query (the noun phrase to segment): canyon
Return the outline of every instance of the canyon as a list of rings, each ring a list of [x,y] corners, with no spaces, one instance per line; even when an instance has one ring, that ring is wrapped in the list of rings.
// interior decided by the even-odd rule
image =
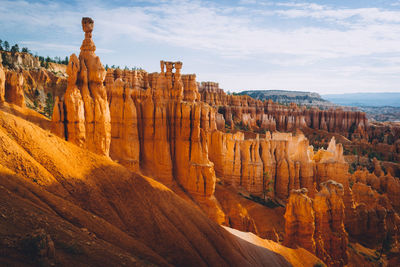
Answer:
[[[71,55],[64,75],[57,75],[42,68],[10,69],[0,68],[0,152],[2,156],[0,161],[2,198],[16,206],[14,212],[4,205],[1,211],[11,226],[19,212],[30,218],[31,223],[46,229],[31,234],[28,238],[41,239],[49,249],[39,257],[45,262],[64,261],[75,258],[69,256],[64,244],[70,231],[79,241],[78,246],[89,259],[87,263],[105,265],[119,263],[145,265],[147,261],[155,265],[192,266],[264,266],[268,262],[269,266],[338,266],[373,265],[368,259],[373,259],[376,264],[397,264],[400,258],[395,252],[390,259],[387,251],[378,257],[374,253],[384,249],[384,243],[390,243],[390,249],[397,251],[400,237],[400,184],[395,163],[390,170],[375,157],[369,170],[360,165],[353,173],[349,173],[350,163],[344,152],[346,148],[373,147],[392,153],[394,163],[400,159],[400,127],[395,124],[370,124],[364,113],[337,109],[324,110],[257,100],[250,97],[226,94],[215,82],[196,83],[196,74],[182,74],[183,62],[160,61],[160,72],[149,73],[143,70],[105,69],[95,52],[96,47],[92,39],[94,20],[83,17],[82,26],[85,35],[79,56]],[[33,89],[39,88],[45,94],[51,91],[55,101],[51,120],[26,107],[31,102]],[[5,247],[15,256],[2,260],[13,263],[22,250],[17,248],[18,239],[27,240],[16,233],[29,227],[19,222]],[[38,220],[37,214],[46,213],[46,219]],[[27,205],[34,205],[34,209],[27,215]],[[84,257],[76,254],[77,264]],[[25,265],[32,260],[24,255]],[[54,224],[64,224],[63,228],[56,228]],[[323,137],[318,140],[312,136],[317,134]]]

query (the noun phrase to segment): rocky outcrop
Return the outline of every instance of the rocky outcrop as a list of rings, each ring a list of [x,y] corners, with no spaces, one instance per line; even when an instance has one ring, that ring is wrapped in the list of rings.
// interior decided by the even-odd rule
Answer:
[[[367,138],[366,128],[367,124],[367,119],[365,113],[361,112],[348,111],[338,108],[336,109],[322,110],[315,108],[308,109],[304,107],[300,107],[292,103],[288,106],[281,105],[273,102],[272,100],[264,101],[254,99],[246,95],[228,95],[223,90],[218,88],[218,84],[209,82],[201,84],[201,100],[216,108],[223,115],[228,125],[236,124],[241,122],[255,130],[286,131],[293,131],[296,129],[301,129],[307,127],[314,129],[319,129],[343,134],[347,136],[360,139]]]
[[[5,72],[2,65],[2,59],[0,56],[0,103],[1,103],[5,101],[5,83],[6,77]]]
[[[216,130],[215,117],[211,114],[213,110],[203,103],[197,102],[197,86],[193,76],[188,75],[184,76],[180,73],[182,62],[167,62],[161,61],[161,72],[148,75],[144,72],[130,71],[124,71],[123,76],[121,70],[109,70],[106,79],[106,85],[107,91],[110,96],[109,102],[112,118],[112,157],[118,160],[125,155],[120,151],[121,147],[136,145],[137,150],[134,154],[136,159],[141,159],[140,167],[146,173],[169,185],[176,179],[187,191],[201,195],[211,196],[213,192],[214,177],[213,164],[208,160],[207,139],[206,132]],[[122,137],[121,131],[131,131],[131,140]]]
[[[66,125],[66,138],[73,143],[81,147],[85,147],[86,143],[85,108],[81,93],[76,84],[78,78],[78,74],[80,70],[80,64],[79,60],[75,54],[70,56],[69,64],[67,69],[68,79],[68,83],[67,90],[64,97],[64,106],[61,110],[64,112],[59,116],[62,117],[65,113],[67,118],[64,118]],[[54,110],[53,118],[57,120],[57,110]]]
[[[377,177],[374,173],[370,173],[366,170],[357,170],[352,176],[351,180],[353,184],[352,189],[354,200],[356,206],[354,224],[349,225],[348,229],[350,235],[357,239],[366,246],[373,248],[381,246],[382,242],[390,235],[394,243],[398,242],[400,234],[399,224],[400,222],[398,202],[399,204],[400,182],[395,178],[390,175],[384,175],[380,173],[383,176]]]
[[[13,71],[7,71],[6,75],[5,92],[5,100],[9,103],[11,103],[21,107],[25,107],[25,100],[23,86],[24,79],[22,73]]]
[[[7,66],[13,69],[29,69],[40,68],[40,63],[39,58],[28,53],[24,52],[18,52],[14,53],[6,51],[0,51],[0,57],[4,57],[4,65],[7,64]]]
[[[315,254],[326,263],[330,266],[344,266],[347,262],[347,255],[346,253],[348,240],[347,233],[344,227],[344,204],[342,199],[343,193],[343,186],[335,181],[330,180],[320,184],[321,190],[315,195],[314,199],[308,197],[306,188],[291,190],[290,195],[287,202],[285,216],[285,232],[284,245],[294,248],[298,246],[302,247]]]
[[[73,54],[70,58],[69,64],[67,68],[68,78],[67,90],[64,97],[64,116],[61,114],[55,114],[54,119],[63,118],[65,126],[65,138],[79,146],[84,147],[96,153],[108,156],[110,147],[111,137],[111,132],[110,113],[107,98],[106,90],[103,84],[106,72],[99,59],[94,53],[96,48],[91,37],[94,23],[92,19],[88,18],[82,18],[82,27],[85,34],[85,38],[82,44],[79,59]],[[55,112],[60,112],[59,107]]]
[[[214,110],[206,104],[197,101],[198,97],[197,86],[194,75],[181,75],[180,71],[182,66],[182,62],[167,62],[161,61],[161,72],[148,74],[144,72],[113,70],[108,71],[106,81],[106,88],[109,98],[112,126],[111,157],[134,170],[140,169],[143,173],[155,178],[172,188],[177,184],[187,192],[202,206],[215,215],[208,214],[212,217],[220,217],[220,210],[213,195],[215,188],[215,179],[214,164],[208,159],[208,133],[216,130]],[[225,220],[223,215],[217,221]]]
[[[296,190],[291,190],[286,207],[286,211],[284,216],[285,220],[285,233],[284,244],[289,247],[295,248],[298,246],[302,247],[315,254],[316,245],[314,237],[315,227],[315,213],[313,207],[313,203],[311,199],[307,196],[307,189],[304,188]]]
[[[315,180],[314,176],[315,172],[315,163],[313,159],[313,152],[311,147],[309,147],[308,140],[301,134],[296,135],[280,133],[267,134],[265,138],[245,139],[243,133],[228,134],[216,131],[211,134],[209,145],[209,152],[210,158],[215,166],[216,175],[229,184],[246,189],[252,195],[265,198],[267,196],[285,201],[289,195],[289,190],[304,187],[310,189],[310,195],[314,196],[315,190]]]
[[[347,264],[347,253],[346,253],[348,241],[348,235],[345,229],[344,222],[344,216],[345,216],[343,199],[342,199],[344,192],[343,185],[331,180],[329,180],[320,184],[321,190],[316,195],[314,199],[313,206],[315,213],[315,238],[317,246],[316,255],[330,266],[343,266]]]
[[[137,114],[136,107],[132,98],[132,89],[128,83],[125,83],[122,79],[122,72],[119,70],[115,70],[115,82],[114,79],[114,75],[111,71],[107,73],[108,77],[106,80],[106,87],[110,92],[108,101],[109,101],[111,120],[111,136],[110,157],[115,160],[135,171],[139,170],[139,153],[140,147],[138,135],[137,118]]]

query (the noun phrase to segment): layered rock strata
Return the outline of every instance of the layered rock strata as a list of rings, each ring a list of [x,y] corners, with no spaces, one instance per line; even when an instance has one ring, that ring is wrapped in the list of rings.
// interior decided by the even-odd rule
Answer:
[[[314,108],[308,109],[304,107],[299,107],[293,103],[288,106],[281,105],[273,102],[271,100],[265,101],[257,100],[245,95],[228,95],[223,90],[218,88],[218,84],[208,82],[202,85],[201,96],[202,101],[207,103],[219,110],[228,125],[231,126],[240,122],[254,129],[286,131],[290,131],[307,127],[314,129],[319,129],[331,132],[341,133],[346,136],[350,135],[359,138],[367,138],[366,127],[368,123],[365,113],[361,112],[347,111],[340,109],[319,110],[318,108]]]
[[[313,208],[313,202],[307,195],[307,189],[303,188],[298,190],[294,189],[292,190],[286,206],[286,211],[284,216],[285,220],[285,235],[284,244],[287,246],[295,248],[295,247],[300,246],[315,254],[316,246],[314,237],[315,227],[315,212]]]
[[[215,166],[216,175],[229,184],[246,189],[252,195],[264,198],[268,196],[285,201],[288,196],[291,189],[298,189],[305,187],[309,189],[311,195],[315,194],[316,172],[316,164],[313,158],[314,153],[308,143],[308,140],[301,134],[295,135],[275,132],[271,136],[268,132],[265,138],[245,139],[243,133],[229,134],[216,131],[211,134],[209,145],[209,152],[210,158]]]
[[[317,193],[313,199],[307,196],[307,189],[304,188],[296,190],[292,190],[286,206],[285,219],[285,237],[284,242],[286,246],[293,247],[300,246],[315,254],[326,263],[330,266],[344,266],[347,262],[347,253],[346,253],[348,241],[347,233],[344,227],[344,204],[342,199],[343,193],[343,186],[335,181],[330,180],[320,184],[321,190]]]
[[[343,185],[331,180],[329,180],[320,184],[321,190],[316,195],[313,202],[313,206],[315,213],[315,237],[317,246],[316,255],[330,266],[343,266],[347,264],[347,253],[348,235],[345,229],[344,223],[345,221],[345,209],[343,201]]]

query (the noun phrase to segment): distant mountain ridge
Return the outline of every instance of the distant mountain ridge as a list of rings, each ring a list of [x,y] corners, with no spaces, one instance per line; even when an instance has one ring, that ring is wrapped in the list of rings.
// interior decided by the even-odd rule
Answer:
[[[253,98],[260,100],[266,100],[271,99],[272,101],[284,104],[296,103],[297,105],[308,106],[314,106],[318,107],[323,108],[331,107],[336,105],[322,98],[318,93],[312,92],[297,91],[279,90],[248,90],[238,93],[241,95],[248,95]]]
[[[385,106],[400,107],[400,93],[394,92],[383,92],[381,93],[360,93],[338,94],[326,94],[322,95],[323,98],[328,100],[336,104],[341,105],[363,107],[381,107]]]

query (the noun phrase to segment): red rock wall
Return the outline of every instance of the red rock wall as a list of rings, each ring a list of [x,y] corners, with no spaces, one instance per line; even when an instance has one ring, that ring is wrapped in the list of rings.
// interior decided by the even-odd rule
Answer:
[[[9,103],[11,103],[21,107],[25,107],[25,100],[23,87],[24,79],[22,73],[18,71],[19,72],[13,71],[7,71],[6,73],[5,92],[4,97],[5,95],[5,100]]]
[[[331,180],[319,184],[321,189],[313,199],[307,196],[308,190],[304,188],[291,191],[286,207],[285,218],[285,232],[284,245],[295,248],[298,246],[302,247],[315,254],[326,263],[330,266],[343,266],[347,264],[347,253],[348,235],[344,226],[344,205],[342,197],[344,192],[342,185]]]
[[[0,56],[0,103],[5,101],[5,85],[6,77],[5,72],[2,65],[2,60]]]
[[[361,112],[345,111],[341,109],[320,110],[316,108],[307,109],[304,107],[300,108],[293,104],[286,106],[275,103],[270,100],[263,102],[244,95],[228,95],[220,89],[215,87],[218,85],[212,86],[205,84],[201,92],[201,99],[222,112],[225,120],[228,124],[243,122],[243,124],[248,125],[254,128],[260,128],[264,130],[292,131],[298,128],[309,127],[315,129],[320,129],[343,134],[347,137],[349,133],[355,137],[360,138],[367,138],[365,130],[368,122],[365,113]]]

